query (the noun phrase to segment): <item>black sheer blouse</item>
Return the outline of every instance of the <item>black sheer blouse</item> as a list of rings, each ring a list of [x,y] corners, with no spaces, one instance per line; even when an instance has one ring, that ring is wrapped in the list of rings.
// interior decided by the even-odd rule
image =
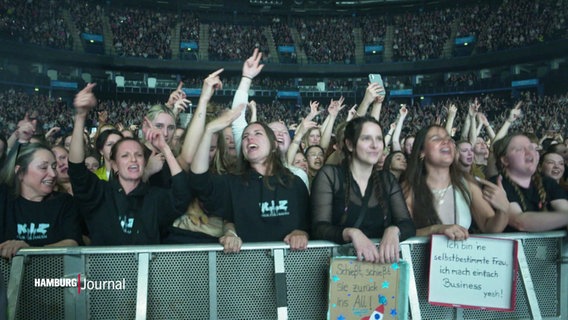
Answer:
[[[342,235],[345,228],[354,227],[365,203],[367,208],[363,220],[358,228],[369,238],[381,238],[386,228],[390,226],[397,226],[400,230],[400,242],[415,235],[416,230],[408,211],[400,186],[393,175],[387,171],[374,172],[369,179],[368,185],[364,196],[350,173],[347,178],[348,169],[345,164],[337,166],[325,165],[317,174],[312,184],[311,196],[312,224],[314,238],[339,243],[345,243]],[[381,192],[379,198],[376,192],[377,182],[380,186]],[[345,189],[348,184],[351,191],[347,194]],[[346,178],[350,179],[349,184],[346,183]],[[347,202],[345,196],[349,197]]]

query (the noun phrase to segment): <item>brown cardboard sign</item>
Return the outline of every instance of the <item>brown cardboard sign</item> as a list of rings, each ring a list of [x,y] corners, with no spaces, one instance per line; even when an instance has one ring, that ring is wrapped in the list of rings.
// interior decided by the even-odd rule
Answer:
[[[354,257],[337,257],[331,259],[329,278],[329,290],[328,313],[327,319],[336,320],[359,319],[365,320],[408,319],[408,301],[409,269],[407,264],[403,261],[391,264],[379,264],[359,261]]]

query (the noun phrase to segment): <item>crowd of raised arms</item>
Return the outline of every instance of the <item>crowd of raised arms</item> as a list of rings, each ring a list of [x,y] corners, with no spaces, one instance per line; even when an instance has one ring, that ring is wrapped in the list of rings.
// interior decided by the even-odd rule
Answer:
[[[456,37],[475,37],[475,53],[488,52],[529,46],[551,40],[567,38],[568,10],[563,1],[555,0],[532,1],[528,0],[480,2],[465,1],[448,8],[422,8],[406,13],[381,12],[370,14],[327,16],[310,16],[262,15],[240,12],[211,17],[211,13],[169,11],[159,8],[150,9],[115,7],[91,1],[34,1],[2,0],[0,4],[0,37],[58,49],[72,50],[76,39],[72,32],[112,36],[112,55],[156,59],[171,59],[180,47],[180,43],[172,43],[178,33],[182,42],[194,42],[201,47],[200,36],[202,28],[207,28],[208,59],[242,61],[255,47],[268,54],[269,37],[273,37],[274,46],[296,46],[295,52],[279,54],[281,62],[296,63],[298,52],[304,52],[309,63],[323,63],[346,64],[355,63],[356,49],[353,35],[360,30],[363,44],[373,46],[390,46],[393,61],[419,61],[444,57],[444,46],[452,42],[452,30]],[[392,41],[386,42],[387,26],[392,27]],[[63,18],[67,15],[72,18],[67,20]],[[292,36],[297,32],[298,38]]]
[[[547,130],[556,126],[551,115],[566,112],[566,97],[538,99],[529,95],[502,111],[503,103],[492,97],[470,99],[467,104],[451,99],[444,102],[444,108],[383,104],[386,90],[379,84],[369,83],[361,103],[348,107],[343,98],[311,102],[296,124],[289,121],[278,106],[258,105],[247,96],[252,83],[263,70],[262,55],[256,48],[246,61],[231,106],[213,115],[208,112],[217,90],[223,88],[222,69],[211,72],[202,82],[202,90],[187,127],[179,126],[179,114],[191,106],[181,83],[165,103],[145,104],[98,102],[94,94],[97,84],[89,83],[74,97],[72,114],[63,104],[38,95],[28,96],[11,91],[3,92],[2,124],[20,112],[26,112],[11,129],[10,137],[1,139],[0,204],[1,229],[0,254],[9,259],[21,248],[47,246],[221,243],[226,253],[238,252],[244,242],[286,242],[292,250],[305,250],[309,240],[326,240],[338,243],[352,243],[360,259],[373,262],[391,262],[399,259],[399,242],[411,237],[441,233],[454,240],[466,240],[471,233],[531,232],[565,229],[568,224],[568,205],[565,163],[568,149],[560,133]],[[33,103],[50,105],[42,113],[20,108],[21,99],[33,99]],[[68,120],[72,122],[67,136],[59,133]],[[94,121],[98,129],[90,135],[87,124]],[[371,239],[382,238],[377,247]]]

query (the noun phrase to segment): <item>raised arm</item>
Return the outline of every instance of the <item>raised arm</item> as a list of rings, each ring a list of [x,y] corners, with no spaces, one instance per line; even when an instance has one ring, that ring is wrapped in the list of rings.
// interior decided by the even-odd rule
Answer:
[[[446,123],[446,130],[451,137],[452,134],[453,124],[457,113],[457,109],[456,105],[452,103],[448,109],[448,117]]]
[[[522,103],[520,100],[510,112],[508,118],[499,130],[494,139],[493,143],[495,143],[495,141],[499,140],[506,136],[510,127],[513,122],[520,118],[520,117],[522,113],[521,109]]]
[[[391,123],[389,129],[389,130],[384,139],[384,143],[385,149],[389,148],[390,144],[392,140],[393,134],[396,128],[396,123]]]
[[[219,76],[223,71],[223,69],[219,69],[208,76],[204,81],[200,98],[197,106],[187,130],[180,154],[177,158],[179,164],[183,170],[188,171],[193,159],[204,131],[207,105],[209,102],[215,91],[222,88],[222,83]]]
[[[232,109],[236,108],[242,104],[247,105],[248,103],[248,92],[251,86],[253,80],[263,69],[264,65],[260,63],[263,54],[256,48],[251,56],[244,62],[242,70],[242,76],[239,85],[232,102]],[[237,119],[232,124],[232,129],[236,150],[240,150],[242,133],[247,124],[245,116],[245,109],[242,109],[241,113]]]
[[[406,117],[408,113],[408,108],[407,110],[406,105],[402,104],[401,107],[399,111],[399,115],[394,133],[392,137],[392,151],[402,151],[402,149],[400,143],[400,137],[403,124]]]
[[[340,99],[336,101],[332,100],[328,108],[328,112],[329,114],[326,120],[328,124],[323,128],[322,132],[322,136],[320,146],[326,151],[329,146],[330,142],[333,131],[334,124],[339,112],[346,106],[343,102],[345,97],[341,97]]]
[[[29,114],[26,112],[24,119],[20,120],[17,125],[17,129],[13,133],[7,140],[7,149],[8,151],[13,148],[16,143],[17,142],[21,144],[28,144],[35,132],[37,124],[37,119],[30,119]]]
[[[470,138],[466,140],[468,141],[473,145],[475,144],[477,137],[477,129],[476,116],[478,112],[480,104],[476,98],[473,103],[470,104],[468,112],[468,116],[470,120],[470,124],[468,136]]]
[[[318,126],[314,121],[306,120],[309,118],[305,118],[297,128],[294,135],[294,139],[291,142],[289,147],[287,151],[286,160],[289,165],[293,165],[295,155],[299,148],[302,141],[303,136],[312,128]]]
[[[245,107],[245,103],[224,113],[219,117],[207,124],[193,161],[191,164],[191,171],[196,174],[204,173],[209,170],[209,153],[211,142],[211,138],[213,134],[224,129],[224,128],[229,126],[241,113]]]
[[[478,115],[479,122],[483,124],[490,139],[493,141],[496,135],[492,127],[484,114],[480,112]]]
[[[186,99],[186,95],[185,93],[182,89],[184,83],[180,81],[177,88],[172,92],[171,93],[167,102],[166,101],[166,106],[173,111],[174,114],[176,118],[181,110],[186,110],[184,109],[188,106],[182,102],[186,102],[186,103],[190,101]],[[182,103],[180,104],[181,101]]]
[[[247,108],[250,110],[251,114],[250,121],[253,122],[257,122],[257,105],[255,101],[253,100],[252,100],[248,103]]]
[[[83,133],[86,119],[90,110],[96,105],[97,101],[92,91],[96,84],[92,83],[88,83],[83,89],[76,94],[74,101],[74,106],[76,111],[72,136],[69,153],[69,161],[73,163],[83,163],[85,156],[85,148],[83,140]]]
[[[371,111],[370,115],[378,121],[380,120],[380,114],[382,109],[382,105],[385,98],[385,95],[379,94],[377,98],[376,97],[372,104],[373,105]]]
[[[363,99],[359,105],[357,112],[358,116],[365,116],[367,113],[369,107],[379,96],[379,92],[384,92],[384,88],[380,85],[377,83],[369,83],[368,87],[367,88]],[[382,104],[382,99],[381,102]]]

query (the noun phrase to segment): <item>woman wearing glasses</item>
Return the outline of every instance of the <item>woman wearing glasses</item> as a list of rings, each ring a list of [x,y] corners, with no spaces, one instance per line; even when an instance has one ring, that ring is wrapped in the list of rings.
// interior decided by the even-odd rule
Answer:
[[[306,149],[305,154],[307,159],[308,165],[308,175],[310,186],[318,171],[321,169],[325,162],[325,153],[323,148],[319,145],[311,145]]]

